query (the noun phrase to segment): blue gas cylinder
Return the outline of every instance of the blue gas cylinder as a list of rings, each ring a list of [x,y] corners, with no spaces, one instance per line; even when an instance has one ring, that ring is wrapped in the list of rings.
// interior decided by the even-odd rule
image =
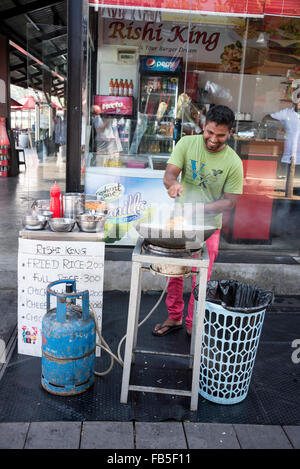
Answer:
[[[87,390],[94,383],[94,374],[96,339],[96,330],[94,318],[89,314],[89,291],[76,293],[76,282],[72,280],[61,280],[49,284],[47,288],[47,313],[43,316],[42,327],[42,374],[41,383],[43,388],[50,393],[65,396],[78,394]],[[66,293],[55,292],[51,287],[66,283]],[[57,300],[56,308],[50,310],[50,296],[55,296]],[[82,299],[82,306],[76,303],[76,299]]]

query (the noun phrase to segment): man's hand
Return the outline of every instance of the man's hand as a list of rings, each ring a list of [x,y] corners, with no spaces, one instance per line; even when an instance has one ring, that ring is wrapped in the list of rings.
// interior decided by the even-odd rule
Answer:
[[[176,198],[176,197],[181,195],[184,189],[182,185],[178,182],[176,180],[168,189],[168,195],[172,198]]]
[[[178,178],[181,171],[182,170],[178,167],[174,165],[170,164],[168,164],[165,172],[164,179],[164,184],[168,192],[168,195],[172,198],[176,198],[176,197],[181,195],[184,189],[182,185],[178,182],[177,178]]]

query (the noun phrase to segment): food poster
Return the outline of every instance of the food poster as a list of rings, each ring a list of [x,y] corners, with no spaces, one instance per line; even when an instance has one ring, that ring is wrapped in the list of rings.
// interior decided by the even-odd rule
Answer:
[[[268,38],[268,59],[274,63],[291,64],[293,70],[299,73],[300,63],[300,22],[299,18],[286,18],[266,16],[264,22],[265,32]]]
[[[147,220],[154,215],[158,208],[164,205],[167,207],[172,205],[174,202],[168,195],[163,183],[163,174],[159,177],[140,177],[107,173],[98,174],[91,171],[87,170],[85,184],[85,192],[87,195],[96,195],[98,200],[106,204],[108,209],[106,227],[106,235],[104,241],[109,244],[126,245],[135,245],[139,235],[135,228],[136,223]]]

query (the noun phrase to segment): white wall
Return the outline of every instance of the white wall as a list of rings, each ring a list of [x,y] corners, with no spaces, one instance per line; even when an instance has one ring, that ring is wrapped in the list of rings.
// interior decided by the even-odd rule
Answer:
[[[98,50],[98,59],[97,82],[97,94],[105,95],[109,95],[109,83],[111,78],[120,80],[122,77],[123,81],[127,78],[129,82],[132,78],[134,85],[134,96],[137,97],[138,79],[138,54],[136,54],[137,59],[135,63],[131,64],[126,64],[118,62],[118,50],[122,49],[122,46],[103,45]],[[128,50],[128,46],[123,48],[124,49]]]

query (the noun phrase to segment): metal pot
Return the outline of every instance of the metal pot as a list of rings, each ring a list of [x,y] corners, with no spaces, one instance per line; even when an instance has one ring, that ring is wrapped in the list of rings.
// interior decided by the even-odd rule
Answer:
[[[67,218],[74,219],[79,215],[85,212],[85,194],[81,193],[64,193],[62,199],[63,197],[63,209],[64,217]]]

